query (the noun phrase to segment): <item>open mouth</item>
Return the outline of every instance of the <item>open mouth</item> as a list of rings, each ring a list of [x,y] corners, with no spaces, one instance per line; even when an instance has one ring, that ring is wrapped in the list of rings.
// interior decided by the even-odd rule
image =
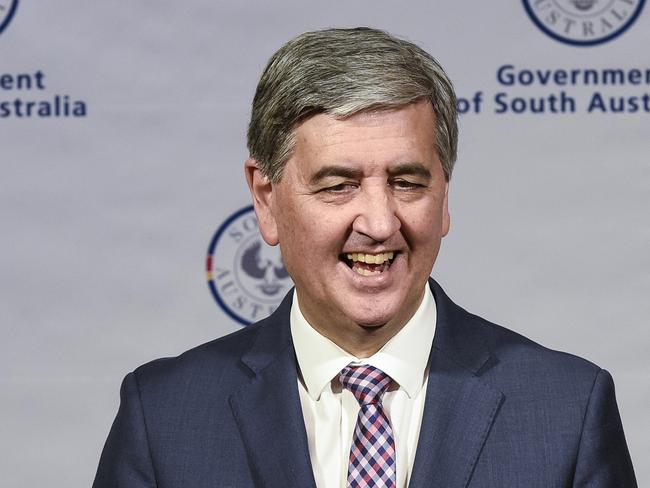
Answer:
[[[392,251],[374,254],[362,253],[348,253],[341,255],[341,259],[355,272],[363,276],[371,276],[380,274],[389,269],[395,257],[399,253]]]

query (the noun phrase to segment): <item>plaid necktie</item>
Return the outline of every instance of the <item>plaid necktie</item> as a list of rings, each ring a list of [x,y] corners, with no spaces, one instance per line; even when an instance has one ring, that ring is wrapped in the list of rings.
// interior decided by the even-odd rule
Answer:
[[[361,407],[358,416],[350,452],[348,472],[348,488],[396,488],[395,444],[389,419],[384,410],[381,398],[391,383],[392,379],[380,370],[370,365],[354,366],[349,365],[342,370],[339,377],[341,384],[355,396]]]

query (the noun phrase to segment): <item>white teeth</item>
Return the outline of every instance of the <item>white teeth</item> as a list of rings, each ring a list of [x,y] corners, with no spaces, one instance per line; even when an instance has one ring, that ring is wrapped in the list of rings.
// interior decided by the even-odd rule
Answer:
[[[354,262],[361,262],[371,264],[382,264],[388,260],[392,260],[394,256],[394,252],[390,250],[390,252],[374,254],[358,253],[348,253],[347,256],[348,259]]]

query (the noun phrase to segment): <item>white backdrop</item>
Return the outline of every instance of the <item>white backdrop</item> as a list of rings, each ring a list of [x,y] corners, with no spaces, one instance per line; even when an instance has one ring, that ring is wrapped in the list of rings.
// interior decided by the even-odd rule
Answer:
[[[498,68],[507,64],[543,76],[550,70],[603,69],[650,70],[650,12],[646,8],[625,33],[606,43],[587,48],[561,43],[541,31],[528,16],[521,1],[475,2],[450,0],[323,2],[151,1],[20,0],[14,16],[0,35],[0,213],[2,224],[0,243],[0,409],[0,485],[10,487],[44,486],[65,488],[91,485],[102,445],[118,406],[119,383],[126,373],[152,358],[171,355],[241,327],[216,304],[205,282],[204,259],[213,233],[228,217],[250,202],[243,175],[246,126],[255,85],[269,56],[283,43],[300,32],[321,27],[371,25],[419,43],[445,65],[461,97],[470,99],[482,92],[481,111],[461,116],[460,156],[450,189],[452,225],[433,274],[455,301],[477,314],[504,325],[550,347],[573,352],[613,372],[619,404],[640,486],[650,486],[650,419],[650,369],[648,320],[650,316],[650,113],[643,108],[643,96],[650,97],[650,82],[601,85],[542,83],[539,79],[528,86],[506,86],[497,79]],[[543,113],[495,113],[495,95],[502,91],[506,99],[561,95],[575,98],[575,113]],[[588,101],[597,90],[607,96],[637,97],[638,111],[621,113],[587,112]],[[81,116],[52,116],[59,96],[59,112],[76,110]],[[16,109],[17,98],[23,111],[34,101],[31,117]]]

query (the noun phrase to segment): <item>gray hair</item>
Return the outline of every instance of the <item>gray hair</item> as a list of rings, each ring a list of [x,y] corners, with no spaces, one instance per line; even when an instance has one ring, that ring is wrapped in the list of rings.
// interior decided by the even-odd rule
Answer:
[[[363,111],[398,108],[425,99],[430,100],[436,117],[436,148],[448,181],[456,159],[458,130],[457,123],[456,98],[451,82],[438,62],[429,54],[413,43],[396,38],[381,30],[360,27],[351,29],[330,29],[304,33],[286,43],[270,59],[260,79],[253,102],[251,118],[248,129],[248,147],[251,157],[257,161],[262,173],[274,182],[278,182],[295,145],[294,130],[300,123],[317,114],[324,113],[344,118]]]

